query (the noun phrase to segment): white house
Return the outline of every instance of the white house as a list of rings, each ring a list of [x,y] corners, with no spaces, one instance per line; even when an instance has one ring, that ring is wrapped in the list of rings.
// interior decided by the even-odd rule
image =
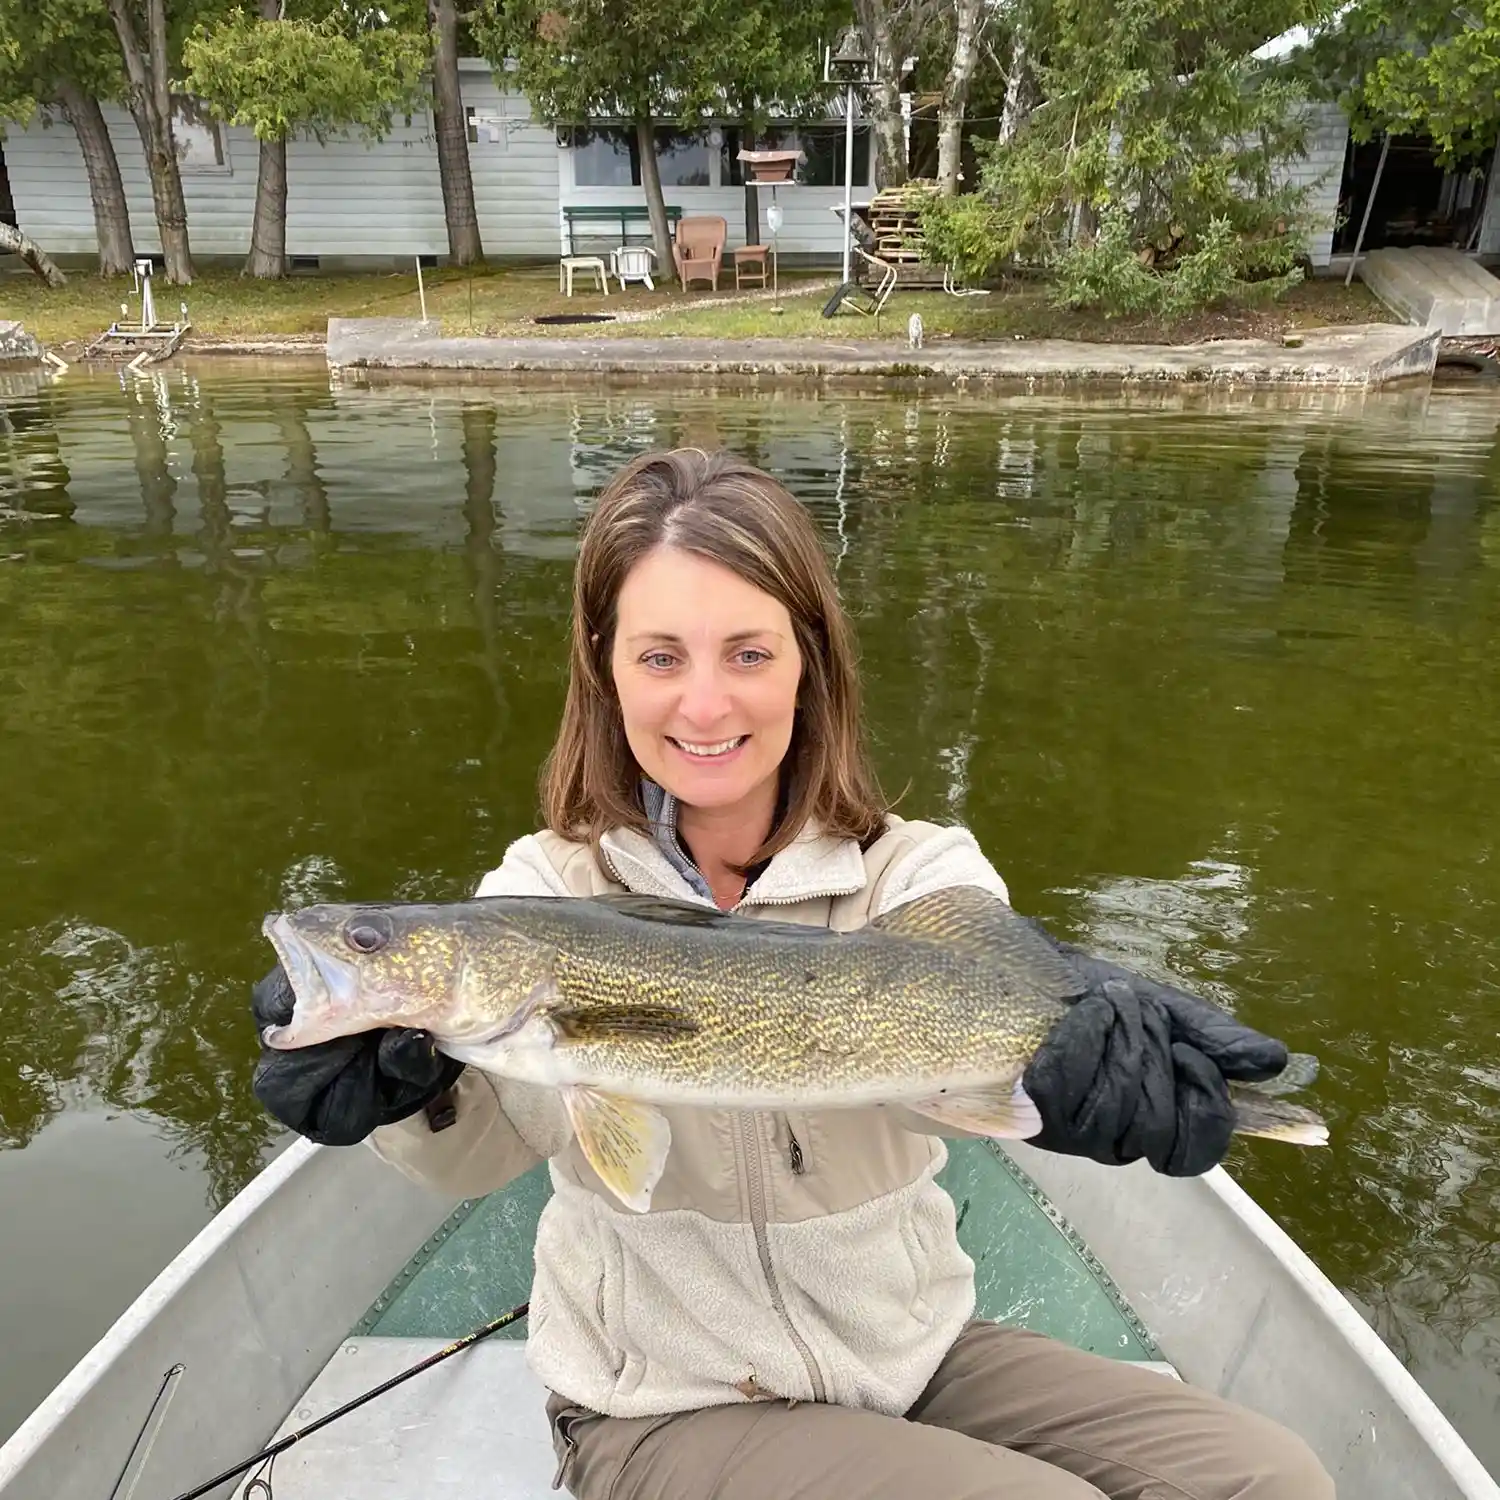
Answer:
[[[607,224],[571,222],[570,209],[644,207],[633,127],[599,122],[575,131],[557,131],[534,120],[524,97],[476,59],[461,62],[461,84],[469,120],[470,162],[483,245],[490,259],[557,258],[572,229],[596,246],[619,234]],[[447,246],[431,118],[423,113],[380,142],[295,140],[288,146],[288,253],[298,262],[329,268],[390,265],[417,256],[439,262]],[[0,184],[7,175],[16,218],[26,232],[56,257],[93,257],[96,243],[86,172],[75,135],[62,123],[38,123],[8,132],[0,148]],[[242,258],[248,251],[259,151],[250,131],[179,117],[176,123],[193,253],[200,260]],[[1313,111],[1307,158],[1288,169],[1293,179],[1310,184],[1321,227],[1308,246],[1315,267],[1348,249],[1367,192],[1369,147],[1352,147],[1344,115],[1326,104]],[[684,214],[717,213],[727,219],[730,248],[745,242],[746,216],[735,126],[723,123],[691,136],[665,128],[658,132],[658,159],[667,203]],[[789,259],[834,258],[840,253],[840,220],[831,210],[843,200],[843,123],[832,120],[794,135],[807,156],[800,183],[775,189],[784,217],[778,248]],[[1467,248],[1500,255],[1500,195],[1483,180],[1435,177],[1431,193],[1420,172],[1433,170],[1416,156],[1411,200],[1445,212],[1476,210],[1480,216]],[[120,164],[138,253],[160,251],[143,152],[133,123],[123,109],[105,108]],[[857,200],[869,194],[871,158],[868,130],[857,130],[853,189]],[[1389,169],[1385,197],[1400,185]],[[646,237],[639,216],[631,237]],[[1366,245],[1382,243],[1378,224]],[[1341,207],[1346,228],[1334,231]],[[772,190],[761,188],[763,208]]]
[[[644,206],[632,127],[597,123],[584,132],[559,132],[534,120],[525,96],[498,81],[485,61],[462,60],[461,88],[469,118],[470,163],[482,240],[488,258],[557,258],[565,241],[569,207]],[[288,144],[287,254],[328,267],[386,265],[415,256],[444,258],[447,244],[431,117],[424,112],[379,142],[297,139]],[[27,233],[54,256],[94,256],[97,244],[86,172],[76,136],[64,123],[39,123],[6,132],[2,151],[16,217]],[[246,128],[198,124],[179,115],[175,122],[194,258],[242,258],[248,251],[257,175],[258,144]],[[707,127],[694,139],[666,128],[657,133],[665,202],[684,213],[718,213],[727,220],[730,247],[745,243],[745,201],[734,126]],[[840,252],[839,220],[830,209],[843,202],[843,124],[834,120],[798,138],[808,155],[803,184],[777,187],[784,218],[778,246],[785,257],[836,256]],[[138,253],[160,252],[144,155],[134,123],[122,108],[104,107],[120,164]],[[855,197],[870,185],[868,130],[856,132]],[[579,224],[578,233],[599,236],[604,228]]]

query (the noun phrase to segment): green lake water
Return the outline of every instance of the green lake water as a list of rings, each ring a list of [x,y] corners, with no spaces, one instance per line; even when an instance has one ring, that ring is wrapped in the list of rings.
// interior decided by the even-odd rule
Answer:
[[[1201,990],[1324,1061],[1314,1100],[1334,1128],[1330,1150],[1239,1143],[1229,1168],[1317,1260],[1405,1360],[1491,1468],[1500,1473],[1500,530],[1500,399],[1479,392],[980,398],[334,385],[320,367],[200,366],[139,379],[88,376],[0,385],[0,1149],[0,1438],[9,1432],[183,1242],[285,1142],[252,1097],[248,987],[272,962],[258,925],[266,910],[315,898],[458,898],[534,820],[536,772],[561,708],[569,572],[579,518],[616,466],[650,446],[727,444],[778,475],[816,512],[859,632],[881,774],[905,814],[966,821],[1009,881],[1015,903],[1078,941]]]

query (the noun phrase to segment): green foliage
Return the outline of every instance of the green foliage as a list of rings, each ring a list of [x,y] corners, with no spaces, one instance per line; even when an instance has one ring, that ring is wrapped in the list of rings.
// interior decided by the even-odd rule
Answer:
[[[774,105],[777,113],[797,113],[822,98],[819,41],[832,35],[847,6],[822,3],[794,7],[770,0],[504,0],[480,0],[468,21],[479,49],[497,69],[509,58],[515,60],[517,81],[540,117],[553,124],[578,123],[592,116],[671,121],[690,129],[707,115],[764,122]]]
[[[123,74],[117,40],[104,6],[96,0],[0,0],[0,118],[24,124],[38,106],[51,102],[58,79],[67,78],[98,98],[118,97],[123,88]]]
[[[1113,205],[1102,214],[1098,234],[1089,241],[1076,244],[1060,257],[1053,297],[1058,305],[1075,308],[1103,308],[1118,316],[1160,312],[1165,298],[1166,280],[1148,270],[1134,248],[1129,213]]]
[[[1310,228],[1308,189],[1287,182],[1284,167],[1306,153],[1305,89],[1300,81],[1248,57],[1253,48],[1303,15],[1294,0],[1280,6],[1263,0],[1055,0],[1037,7],[1028,43],[1044,98],[1010,141],[981,148],[980,208],[960,201],[930,204],[923,215],[929,240],[964,276],[981,277],[1014,260],[1059,269],[1067,302],[1125,311],[1197,295],[1208,300],[1244,295],[1247,282],[1265,280],[1271,293],[1284,288]],[[1175,280],[1177,292],[1147,285]]]
[[[377,139],[387,132],[396,111],[420,107],[431,48],[425,34],[386,27],[350,32],[342,13],[316,20],[296,19],[264,20],[236,9],[210,26],[199,22],[183,46],[184,83],[224,119],[249,128],[262,140],[280,140],[304,131],[322,141],[328,133],[349,128]]]
[[[1315,80],[1347,110],[1356,136],[1365,140],[1378,131],[1431,135],[1448,163],[1472,159],[1494,145],[1500,133],[1500,0],[1473,0],[1458,6],[1450,0],[1364,0],[1318,34],[1306,61]]]
[[[1244,240],[1227,218],[1211,219],[1192,251],[1180,257],[1168,271],[1157,273],[1147,267],[1142,252],[1133,245],[1131,214],[1118,204],[1109,206],[1101,216],[1099,233],[1090,241],[1074,243],[1058,260],[1053,300],[1058,306],[1102,311],[1110,316],[1183,316],[1204,308],[1274,299],[1302,280],[1301,267],[1290,263],[1278,273],[1268,274],[1267,259]],[[1246,278],[1252,269],[1257,279]]]

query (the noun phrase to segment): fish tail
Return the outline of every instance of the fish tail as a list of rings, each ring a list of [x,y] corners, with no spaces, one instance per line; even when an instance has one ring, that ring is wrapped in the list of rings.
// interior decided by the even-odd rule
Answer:
[[[1231,1095],[1234,1106],[1235,1132],[1305,1146],[1319,1146],[1328,1144],[1329,1134],[1326,1122],[1312,1111],[1251,1089],[1231,1085]]]

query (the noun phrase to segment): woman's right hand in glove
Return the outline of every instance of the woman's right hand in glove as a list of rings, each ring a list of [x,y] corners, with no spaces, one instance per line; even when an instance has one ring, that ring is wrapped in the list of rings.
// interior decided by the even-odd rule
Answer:
[[[465,1065],[439,1052],[431,1035],[421,1030],[383,1028],[290,1050],[275,1050],[262,1044],[251,1087],[266,1110],[289,1128],[319,1144],[341,1146],[357,1144],[378,1127],[408,1118],[455,1084]],[[267,1026],[290,1023],[295,997],[283,968],[279,964],[252,989],[252,1007],[258,1039]]]

